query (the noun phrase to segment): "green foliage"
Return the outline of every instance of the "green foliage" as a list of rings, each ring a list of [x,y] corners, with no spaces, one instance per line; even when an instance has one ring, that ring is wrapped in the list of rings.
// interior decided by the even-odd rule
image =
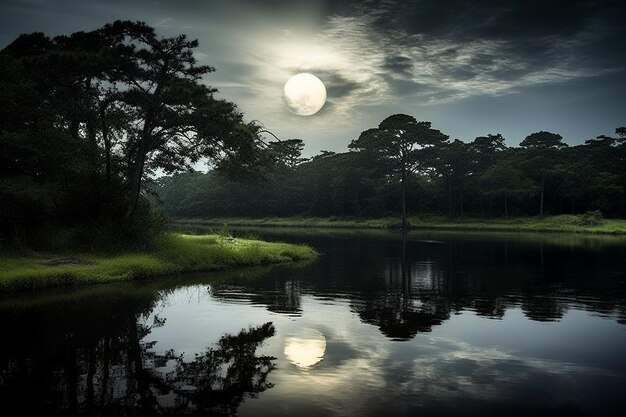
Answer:
[[[511,167],[509,161],[503,160],[490,167],[483,175],[481,179],[488,195],[499,197],[506,197],[517,198],[531,194],[534,190],[533,184],[523,171],[519,169]]]
[[[375,218],[396,215],[401,209],[400,194],[404,183],[407,211],[415,213],[446,214],[450,217],[466,216],[497,217],[508,214],[528,216],[539,214],[580,213],[590,210],[600,210],[609,217],[626,216],[626,142],[613,138],[600,137],[576,146],[565,146],[558,135],[546,132],[529,135],[524,147],[506,147],[502,135],[494,134],[478,137],[468,144],[459,140],[427,140],[415,150],[423,153],[408,166],[404,182],[394,152],[402,148],[402,141],[393,134],[376,128],[364,132],[351,145],[352,151],[343,153],[323,152],[307,161],[301,161],[293,167],[276,170],[269,174],[266,183],[239,183],[213,172],[207,174],[187,173],[160,179],[153,190],[162,197],[164,211],[176,218],[213,217],[282,217],[293,216],[359,218]],[[402,117],[400,121],[408,123],[407,133],[413,119]]]
[[[165,229],[167,218],[161,210],[151,208],[146,201],[142,201],[134,222],[123,227],[106,217],[89,221],[77,222],[73,225],[69,226],[65,224],[53,223],[46,224],[32,232],[28,247],[37,250],[61,252],[72,251],[82,251],[106,253],[114,253],[119,251],[149,249],[154,247],[155,241]]]
[[[197,64],[193,51],[199,43],[184,36],[159,37],[154,29],[141,22],[118,21],[94,30],[52,37],[39,33],[21,35],[0,52],[0,217],[0,245],[31,246],[40,235],[43,227],[70,227],[72,231],[66,239],[82,242],[85,236],[92,236],[94,246],[149,241],[164,221],[156,215],[148,213],[141,195],[146,177],[160,169],[169,174],[188,170],[201,158],[209,158],[213,164],[238,166],[240,172],[251,168],[258,160],[260,126],[245,122],[234,103],[214,98],[215,89],[204,84],[203,77],[213,71],[211,67]]]
[[[584,226],[598,226],[602,224],[604,220],[604,218],[601,211],[597,210],[592,210],[594,211],[589,211],[583,214],[580,218],[580,224]]]
[[[427,122],[405,114],[391,115],[350,142],[348,153],[324,152],[308,160],[302,157],[304,143],[300,138],[264,143],[261,138],[266,131],[256,122],[246,123],[235,104],[215,97],[216,90],[203,81],[215,69],[197,63],[193,52],[199,43],[184,36],[160,37],[154,29],[141,22],[117,21],[91,31],[53,37],[38,33],[21,35],[0,52],[0,247],[101,248],[151,249],[166,220],[163,215],[150,209],[144,191],[157,193],[164,212],[174,217],[297,216],[368,218],[402,215],[404,225],[408,213],[422,213],[455,217],[581,213],[598,209],[608,217],[626,216],[626,127],[617,127],[615,137],[601,136],[569,148],[556,133],[542,131],[529,134],[517,147],[507,147],[501,134],[482,135],[468,143],[450,138]],[[216,168],[207,174],[188,172],[203,157]],[[158,171],[171,175],[149,183],[149,178]]]
[[[554,133],[543,131],[533,133],[528,136],[520,143],[520,147],[527,149],[543,150],[554,149],[558,149],[568,146],[562,140],[562,136]]]
[[[161,234],[156,238],[152,248],[139,251],[125,251],[107,256],[79,253],[69,257],[51,259],[42,255],[38,257],[12,256],[0,256],[0,291],[5,290],[29,289],[60,286],[68,286],[139,279],[184,272],[219,270],[242,266],[264,265],[314,259],[316,252],[308,246],[240,239],[231,239],[216,235],[206,235],[198,236],[174,234]]]
[[[451,218],[441,215],[425,215],[409,217],[409,221],[416,230],[429,229],[457,231],[462,230],[489,231],[534,232],[549,232],[591,234],[626,235],[626,219],[604,219],[594,225],[582,225],[584,215],[572,215],[566,214],[554,216],[479,218],[467,217]],[[275,227],[288,228],[297,228],[300,233],[306,233],[304,229],[308,228],[337,229],[386,229],[395,228],[399,225],[397,217],[390,217],[363,219],[336,218],[291,217],[287,218],[269,218],[257,219],[251,218],[187,219],[174,222],[170,227],[178,231],[192,230],[195,234],[213,230],[216,224],[227,224],[232,227],[239,226],[247,228]]]

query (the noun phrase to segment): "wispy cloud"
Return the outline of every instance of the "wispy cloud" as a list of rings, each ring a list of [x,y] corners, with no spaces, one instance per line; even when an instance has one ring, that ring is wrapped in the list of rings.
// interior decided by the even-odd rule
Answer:
[[[563,82],[578,78],[599,76],[624,69],[620,67],[601,67],[602,63],[595,62],[585,55],[591,44],[610,34],[610,28],[602,29],[593,21],[567,37],[548,35],[530,39],[476,37],[456,39],[452,36],[420,32],[418,27],[413,33],[400,27],[394,27],[388,23],[398,18],[390,1],[383,8],[358,8],[359,15],[329,17],[320,37],[325,43],[337,49],[347,65],[336,67],[335,71],[347,81],[363,85],[342,101],[347,107],[354,104],[390,102],[397,99],[398,95],[413,96],[428,104],[454,101],[477,95],[500,95],[518,91],[522,88],[549,83]]]

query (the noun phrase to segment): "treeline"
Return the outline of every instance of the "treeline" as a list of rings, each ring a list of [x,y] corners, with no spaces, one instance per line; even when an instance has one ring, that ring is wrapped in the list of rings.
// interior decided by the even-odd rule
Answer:
[[[596,210],[607,216],[625,216],[626,166],[626,127],[616,128],[616,137],[599,136],[576,146],[568,146],[559,134],[543,131],[530,134],[516,147],[506,146],[504,137],[499,134],[478,137],[469,143],[450,138],[432,127],[429,122],[420,122],[408,115],[392,115],[375,128],[367,130],[349,144],[349,151],[341,153],[325,152],[309,159],[302,158],[303,142],[297,139],[268,142],[268,148],[276,160],[275,169],[264,172],[262,181],[242,183],[234,181],[215,171],[206,173],[192,172],[159,179],[153,187],[166,212],[176,217],[281,216],[324,216],[375,217],[393,215],[406,211],[412,214],[441,214],[449,216],[520,216],[587,212]]]
[[[212,216],[288,216],[297,215],[374,217],[401,212],[491,216],[598,211],[610,216],[624,216],[626,128],[618,128],[616,138],[602,136],[569,148],[556,133],[540,132],[528,136],[518,148],[507,148],[501,135],[482,136],[469,143],[455,140],[408,115],[393,115],[351,142],[348,153],[323,152],[310,160],[302,158],[303,142],[297,139],[268,142],[261,141],[262,127],[255,122],[245,123],[235,104],[215,97],[216,90],[206,85],[204,79],[214,68],[197,64],[193,53],[199,42],[180,36],[160,38],[152,28],[140,22],[117,21],[92,31],[52,37],[39,33],[21,35],[0,52],[0,247],[10,242],[22,247],[54,235],[50,229],[62,230],[62,240],[107,244],[123,241],[146,242],[165,222],[149,205],[149,192],[156,191],[168,214],[181,217]],[[148,188],[147,181],[158,171],[170,175],[188,171],[200,160],[208,160],[214,169],[210,174],[188,173],[162,178]]]
[[[67,230],[73,226],[88,243],[107,236],[110,241],[128,240],[145,241],[145,232],[158,229],[163,222],[149,208],[143,191],[145,180],[158,169],[170,174],[187,169],[201,158],[208,158],[215,164],[242,168],[252,162],[258,144],[257,125],[245,122],[234,104],[214,97],[215,89],[206,86],[203,79],[214,68],[198,64],[192,52],[199,44],[183,35],[168,38],[159,37],[152,28],[141,22],[118,21],[89,32],[80,32],[51,38],[41,33],[24,34],[0,51],[0,245],[5,241],[22,245],[48,236],[50,227]]]

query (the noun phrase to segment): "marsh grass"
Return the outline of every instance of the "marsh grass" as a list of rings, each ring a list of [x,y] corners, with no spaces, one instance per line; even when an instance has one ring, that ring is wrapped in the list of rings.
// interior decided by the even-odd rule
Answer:
[[[441,216],[413,216],[408,219],[413,229],[434,230],[493,231],[528,232],[584,233],[595,234],[614,234],[619,235],[626,234],[626,219],[605,219],[587,214],[581,215],[563,215],[536,217],[508,218],[449,218]],[[398,218],[390,217],[370,219],[294,217],[292,218],[270,218],[254,219],[246,218],[194,219],[181,219],[172,223],[172,229],[179,231],[191,231],[200,226],[212,228],[217,227],[233,227],[238,226],[261,227],[308,227],[331,228],[378,229],[386,229],[393,228],[399,224]]]
[[[42,257],[20,256],[13,254],[0,255],[0,291],[6,290],[29,289],[133,280],[184,272],[222,270],[242,266],[255,266],[311,259],[316,256],[316,252],[308,246],[228,237],[217,235],[204,235],[196,236],[170,233],[157,237],[152,248],[142,251],[102,256],[86,253],[71,254],[72,258],[80,259],[82,263],[71,263],[56,265],[48,265]]]

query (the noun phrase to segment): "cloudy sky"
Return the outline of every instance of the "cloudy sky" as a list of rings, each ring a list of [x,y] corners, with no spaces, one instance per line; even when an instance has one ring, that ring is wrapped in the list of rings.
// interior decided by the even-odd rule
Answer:
[[[626,125],[626,5],[622,0],[520,0],[516,1],[490,0],[383,0],[377,1],[315,0],[101,0],[0,0],[0,48],[5,46],[21,33],[40,31],[53,35],[93,29],[116,19],[141,20],[155,27],[164,36],[185,33],[201,42],[196,54],[200,62],[214,66],[216,71],[205,78],[207,83],[219,89],[221,96],[238,104],[248,120],[257,120],[281,138],[304,138],[308,157],[322,150],[345,151],[348,142],[392,113],[406,113],[428,122],[452,137],[468,141],[488,133],[502,133],[510,145],[516,145],[528,134],[542,129],[560,133],[570,145],[601,134],[613,134],[616,127]],[[301,71],[316,74],[326,84],[328,99],[321,111],[313,116],[299,116],[288,112],[282,98],[284,82]]]

